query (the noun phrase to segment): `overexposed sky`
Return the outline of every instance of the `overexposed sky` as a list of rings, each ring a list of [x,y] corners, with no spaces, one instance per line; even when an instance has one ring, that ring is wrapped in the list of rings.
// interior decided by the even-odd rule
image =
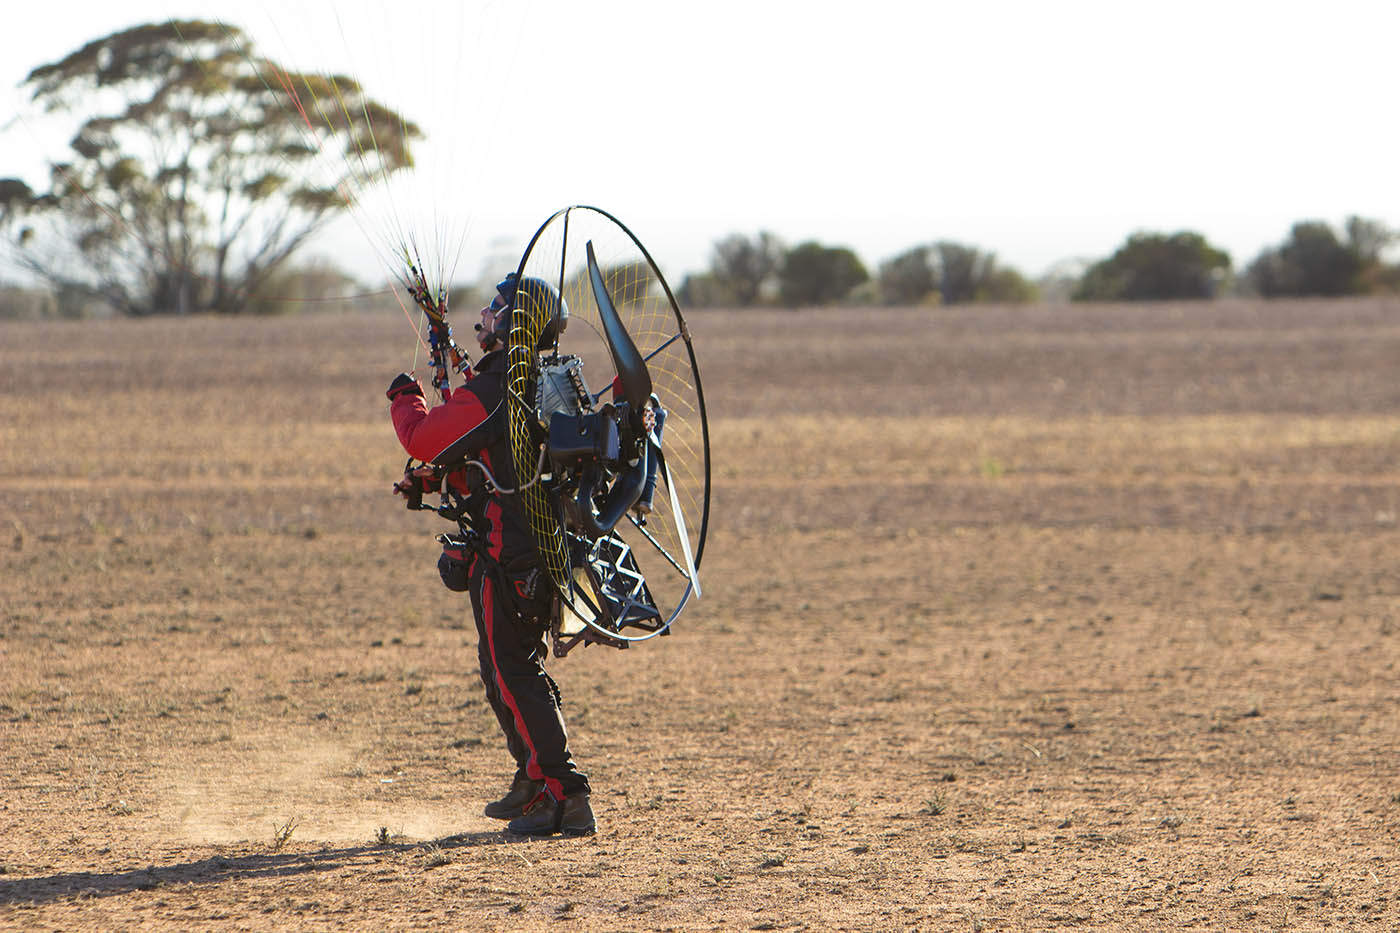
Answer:
[[[41,130],[7,95],[29,70],[121,27],[170,17],[220,19],[248,30],[258,49],[290,69],[346,72],[429,130],[417,189],[395,207],[427,234],[462,243],[462,268],[474,273],[490,253],[515,254],[550,212],[573,202],[599,205],[628,223],[674,282],[706,264],[711,242],[731,232],[774,231],[790,242],[810,239],[853,248],[870,268],[915,244],[948,238],[989,250],[1033,277],[1064,258],[1107,256],[1133,230],[1198,230],[1242,266],[1301,219],[1340,221],[1353,212],[1400,227],[1400,126],[1394,118],[1394,38],[1400,35],[1400,4],[1392,2],[1038,2],[633,0],[401,3],[123,0],[13,6],[0,42],[0,175],[24,174],[37,184]],[[358,270],[376,262],[372,231],[341,223],[316,245]]]

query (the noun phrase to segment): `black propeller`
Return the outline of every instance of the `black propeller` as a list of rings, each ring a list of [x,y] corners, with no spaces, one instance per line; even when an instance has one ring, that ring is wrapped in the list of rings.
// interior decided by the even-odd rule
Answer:
[[[592,289],[617,374],[621,382],[624,397],[634,413],[642,411],[652,395],[652,381],[644,360],[626,329],[612,301],[596,259],[593,243],[590,239],[585,245]]]

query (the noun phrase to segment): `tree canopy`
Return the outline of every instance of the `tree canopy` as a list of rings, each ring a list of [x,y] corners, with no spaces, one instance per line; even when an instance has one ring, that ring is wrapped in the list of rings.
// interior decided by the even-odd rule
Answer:
[[[785,251],[782,241],[771,232],[762,231],[752,237],[739,233],[733,233],[714,243],[708,271],[687,276],[680,290],[681,300],[695,306],[718,306],[749,307],[760,303],[773,285]]]
[[[881,263],[877,271],[880,296],[883,302],[890,305],[917,305],[925,302],[937,292],[937,281],[930,255],[932,249],[927,245],[918,245]]]
[[[719,280],[725,283],[739,306],[756,305],[762,291],[774,277],[783,259],[784,248],[780,239],[770,232],[762,231],[752,238],[740,234],[733,234],[715,243],[710,271]]]
[[[1330,225],[1321,221],[1303,221],[1295,224],[1284,242],[1277,247],[1264,250],[1247,269],[1247,276],[1254,288],[1265,297],[1298,296],[1333,296],[1387,289],[1395,275],[1382,261],[1382,254],[1396,239],[1396,234],[1379,222],[1352,216],[1345,223],[1345,237],[1339,237]]]
[[[242,311],[261,285],[335,213],[348,207],[363,186],[411,164],[410,143],[423,135],[417,126],[371,98],[349,77],[292,72],[256,54],[241,30],[218,22],[169,21],[130,28],[89,43],[59,61],[36,68],[25,81],[35,101],[51,112],[70,111],[83,115],[66,158],[51,163],[48,191],[35,191],[18,178],[0,179],[0,224],[23,265],[55,288],[83,289],[128,314]]]
[[[1212,246],[1198,233],[1183,231],[1173,234],[1139,232],[1134,234],[1110,257],[1094,264],[1086,271],[1073,296],[1076,300],[1125,301],[1211,298],[1231,269],[1231,260],[1227,253]]]
[[[814,241],[807,241],[788,251],[784,256],[779,271],[779,295],[783,304],[792,307],[832,303],[841,300],[856,286],[868,280],[870,275],[854,252],[846,247],[828,247]]]
[[[878,271],[879,293],[884,303],[894,305],[920,304],[933,299],[942,304],[959,304],[981,301],[1017,303],[1032,300],[1035,288],[1015,269],[997,264],[994,254],[952,241],[940,241],[933,244],[914,247],[881,264]]]

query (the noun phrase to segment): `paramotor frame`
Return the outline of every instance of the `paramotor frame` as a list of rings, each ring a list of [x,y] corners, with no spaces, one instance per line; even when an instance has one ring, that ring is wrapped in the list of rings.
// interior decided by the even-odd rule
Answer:
[[[670,287],[638,238],[614,216],[596,207],[575,204],[551,215],[532,237],[516,270],[519,281],[544,279],[553,289],[519,289],[512,310],[506,383],[508,433],[516,474],[540,480],[516,493],[563,609],[555,630],[555,651],[561,655],[581,639],[619,646],[665,634],[691,598],[701,595],[698,573],[708,529],[710,472],[708,424],[691,335]],[[547,325],[561,314],[560,297],[567,317],[548,346],[539,346]]]

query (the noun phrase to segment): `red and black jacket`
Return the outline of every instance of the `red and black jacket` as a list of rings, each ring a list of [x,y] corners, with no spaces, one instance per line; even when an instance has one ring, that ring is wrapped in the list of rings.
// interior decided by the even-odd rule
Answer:
[[[446,402],[429,410],[421,394],[400,393],[392,402],[390,412],[398,438],[408,454],[418,460],[448,467],[466,460],[483,461],[501,487],[513,490],[518,484],[508,444],[504,385],[506,354],[498,350],[483,357],[465,385],[451,392]],[[499,565],[514,569],[533,559],[536,550],[523,513],[511,496],[490,492],[480,471],[474,468],[456,469],[445,479],[450,488],[467,499],[475,530],[481,534],[489,556]]]

